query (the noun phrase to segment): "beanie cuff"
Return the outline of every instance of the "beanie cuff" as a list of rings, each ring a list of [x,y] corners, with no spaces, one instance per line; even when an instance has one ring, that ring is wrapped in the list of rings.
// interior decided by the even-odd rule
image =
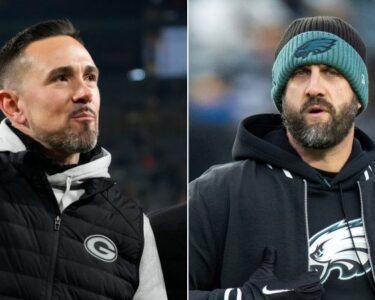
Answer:
[[[366,109],[368,102],[368,75],[366,65],[362,58],[354,48],[344,40],[336,35],[327,32],[319,31],[308,31],[297,35],[288,41],[279,53],[273,66],[272,73],[272,87],[271,94],[277,108],[281,113],[282,109],[282,97],[287,83],[294,70],[298,67],[305,65],[320,64],[324,64],[332,67],[339,71],[348,81],[356,94],[361,105],[359,113]]]

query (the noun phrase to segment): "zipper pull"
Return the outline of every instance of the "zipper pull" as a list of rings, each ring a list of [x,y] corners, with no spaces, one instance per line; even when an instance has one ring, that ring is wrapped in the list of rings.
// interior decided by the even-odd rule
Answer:
[[[55,218],[54,226],[54,230],[57,231],[58,231],[60,227],[61,219],[59,215]]]

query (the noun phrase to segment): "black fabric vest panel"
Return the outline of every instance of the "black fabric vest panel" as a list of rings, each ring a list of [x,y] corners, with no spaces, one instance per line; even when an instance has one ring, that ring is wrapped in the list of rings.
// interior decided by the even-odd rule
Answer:
[[[59,229],[55,228],[55,220],[59,213],[56,200],[43,173],[37,171],[37,167],[30,165],[24,154],[12,154],[0,153],[0,299],[25,299],[29,300],[50,299],[88,299],[92,300],[99,299],[132,299],[139,283],[139,264],[143,249],[143,215],[139,208],[132,202],[126,199],[113,188],[113,183],[106,179],[91,179],[84,184],[86,192],[79,201],[68,207],[62,214]],[[99,235],[109,238],[117,247],[117,259],[112,262],[99,259],[88,252],[84,246],[85,239],[93,235]],[[9,164],[9,157],[13,162]]]

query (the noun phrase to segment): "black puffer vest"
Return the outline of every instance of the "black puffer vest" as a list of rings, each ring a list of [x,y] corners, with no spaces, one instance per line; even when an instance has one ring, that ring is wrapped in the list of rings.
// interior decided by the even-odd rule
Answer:
[[[28,151],[15,154],[1,152],[0,158],[0,299],[25,299],[29,300],[44,299],[84,300],[107,299],[132,299],[139,283],[139,264],[143,249],[143,216],[139,208],[132,202],[126,199],[114,189],[112,180],[103,178],[91,179],[84,183],[85,193],[80,200],[70,205],[60,214],[55,197],[43,172],[34,163]]]

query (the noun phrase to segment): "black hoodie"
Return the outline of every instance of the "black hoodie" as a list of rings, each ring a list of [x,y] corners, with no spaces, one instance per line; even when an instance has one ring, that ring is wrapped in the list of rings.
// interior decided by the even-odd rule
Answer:
[[[375,177],[373,172],[375,157],[375,145],[364,133],[356,129],[352,152],[348,161],[340,172],[331,179],[304,162],[289,144],[279,115],[258,115],[245,119],[240,125],[233,149],[233,156],[236,162],[213,167],[192,183],[190,189],[190,259],[190,288],[197,291],[191,293],[191,299],[222,299],[216,289],[224,289],[242,286],[261,263],[263,250],[270,245],[277,249],[277,260],[275,266],[275,275],[282,279],[290,279],[313,268],[321,272],[326,292],[324,299],[373,299],[371,265],[375,260],[375,200]],[[356,257],[349,264],[342,261],[324,261],[328,252],[326,247],[331,246],[340,253],[351,250],[351,256],[360,256],[361,264]],[[343,242],[337,240],[343,233],[347,235]],[[352,247],[355,239],[356,247]]]

